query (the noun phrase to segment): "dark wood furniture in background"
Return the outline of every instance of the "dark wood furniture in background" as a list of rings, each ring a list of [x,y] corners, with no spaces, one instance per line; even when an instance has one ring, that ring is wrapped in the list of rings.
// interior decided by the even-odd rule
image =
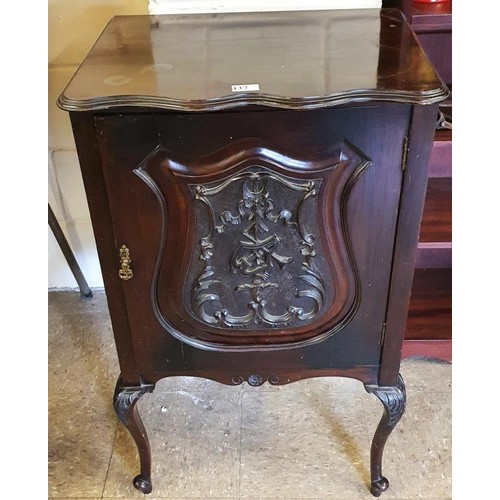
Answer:
[[[402,357],[408,357],[416,355],[433,357],[447,361],[452,361],[452,149],[452,129],[439,127],[435,134],[429,169],[429,177],[410,306]],[[417,36],[418,40],[440,76],[450,89],[452,88],[452,1],[433,3],[424,3],[411,0],[383,0],[383,6],[400,8],[406,16]],[[451,96],[440,104],[440,110],[451,123],[452,109],[452,101]]]
[[[70,113],[101,264],[121,370],[114,398],[117,415],[128,428],[140,451],[141,473],[133,482],[144,494],[151,491],[151,460],[147,435],[137,412],[136,401],[163,377],[181,375],[205,377],[225,384],[278,385],[320,375],[358,378],[383,403],[384,413],[374,436],[371,454],[371,493],[377,497],[389,486],[380,469],[385,442],[405,410],[405,390],[399,367],[438,104],[449,92],[434,72],[398,10],[370,10],[175,16],[134,16],[113,18],[58,101]]]

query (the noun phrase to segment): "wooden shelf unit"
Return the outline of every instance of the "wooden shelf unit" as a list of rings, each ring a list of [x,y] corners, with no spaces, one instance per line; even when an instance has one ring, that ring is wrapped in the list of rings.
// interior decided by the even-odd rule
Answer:
[[[451,362],[452,358],[452,131],[448,129],[441,129],[436,131],[429,167],[429,177],[421,228],[410,305],[402,357],[418,356],[431,357]],[[452,83],[452,2],[424,3],[411,0],[383,0],[383,7],[395,7],[402,10],[417,35],[418,40],[442,79],[451,90]],[[440,110],[448,116],[452,116],[452,98],[440,104]]]
[[[451,177],[445,177],[441,178],[429,178],[420,232],[420,246],[421,248],[430,243],[440,245],[446,245],[451,246],[452,228],[451,220],[452,210],[452,181]]]
[[[441,165],[435,170],[431,165],[421,226],[418,250],[403,352],[403,357],[419,355],[439,358],[446,361],[451,361],[452,355],[452,233],[452,184],[451,171],[447,172],[446,165]],[[437,134],[442,138],[450,134]],[[439,150],[439,141],[435,140],[437,145]]]

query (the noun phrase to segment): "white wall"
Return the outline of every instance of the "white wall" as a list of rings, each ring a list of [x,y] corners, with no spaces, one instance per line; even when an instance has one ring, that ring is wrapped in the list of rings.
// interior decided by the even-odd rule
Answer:
[[[255,11],[259,12],[270,11],[318,10],[333,9],[376,8],[381,7],[381,0],[149,0],[149,10],[151,14],[193,13],[218,12],[250,12]]]
[[[90,286],[99,287],[103,286],[90,218],[68,115],[56,107],[56,100],[75,71],[111,17],[115,15],[207,12],[332,9],[339,8],[379,8],[382,0],[251,0],[149,0],[112,0],[49,0],[48,17],[49,45],[49,118],[48,199]],[[48,288],[76,288],[77,284],[49,228],[48,241]]]
[[[49,148],[48,169],[48,200],[61,226],[90,286],[95,288],[103,286],[90,218],[68,115],[56,106],[56,100],[111,17],[126,14],[148,14],[148,0],[49,0],[48,11],[48,31],[49,35],[48,66],[49,103],[48,110],[48,144]],[[49,227],[48,232],[48,288],[76,288],[77,284]]]

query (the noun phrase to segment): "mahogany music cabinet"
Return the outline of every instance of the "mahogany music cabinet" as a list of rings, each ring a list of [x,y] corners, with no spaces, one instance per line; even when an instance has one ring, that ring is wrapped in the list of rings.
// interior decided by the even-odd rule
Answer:
[[[134,479],[135,487],[147,494],[152,490],[150,448],[135,403],[163,377],[184,375],[202,377],[230,385],[286,384],[310,377],[337,376],[357,378],[381,401],[385,410],[373,440],[371,456],[371,493],[377,497],[389,486],[380,469],[385,442],[405,410],[405,390],[399,367],[427,178],[427,167],[437,116],[437,105],[449,92],[431,66],[399,10],[373,9],[328,11],[160,16],[120,16],[112,19],[57,102],[70,115],[94,229],[121,370],[114,396],[115,411],[132,435],[140,452],[141,474]]]

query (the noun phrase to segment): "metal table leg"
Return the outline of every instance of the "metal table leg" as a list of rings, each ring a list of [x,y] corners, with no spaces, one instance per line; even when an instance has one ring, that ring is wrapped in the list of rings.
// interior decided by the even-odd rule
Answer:
[[[48,222],[55,237],[73,274],[79,286],[81,294],[86,298],[92,297],[92,291],[89,286],[70,247],[62,230],[49,204],[48,207]]]

